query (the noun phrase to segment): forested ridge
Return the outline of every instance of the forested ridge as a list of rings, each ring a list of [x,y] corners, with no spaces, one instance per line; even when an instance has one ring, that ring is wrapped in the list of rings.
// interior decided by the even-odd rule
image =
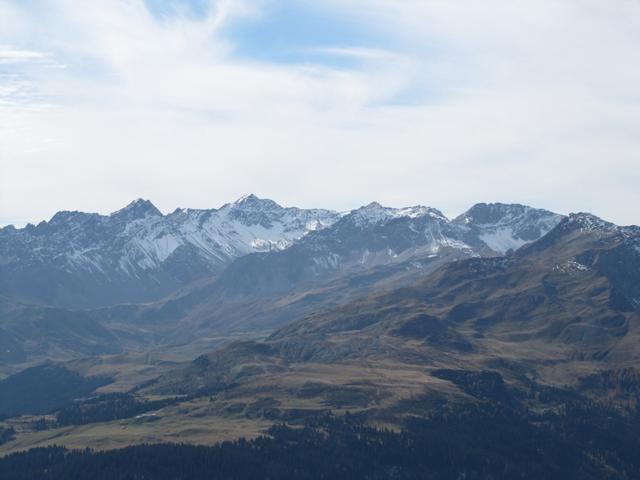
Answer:
[[[640,478],[640,419],[636,416],[622,415],[602,406],[584,403],[568,403],[561,412],[537,414],[499,404],[485,403],[447,408],[431,418],[410,420],[401,433],[366,426],[362,418],[352,415],[341,417],[329,415],[307,420],[303,426],[276,425],[264,436],[256,439],[227,442],[212,447],[174,444],[143,445],[105,452],[70,451],[57,447],[36,449],[0,459],[0,477],[4,480],[61,479],[123,480],[206,479],[451,479],[509,479],[538,478],[572,480]]]

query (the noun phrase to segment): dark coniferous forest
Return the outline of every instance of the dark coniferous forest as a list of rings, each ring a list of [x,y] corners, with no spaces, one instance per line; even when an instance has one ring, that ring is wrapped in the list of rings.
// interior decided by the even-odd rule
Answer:
[[[0,458],[0,477],[4,480],[90,479],[95,480],[257,479],[508,479],[537,478],[570,480],[623,479],[640,478],[640,418],[621,416],[606,407],[583,403],[568,403],[563,412],[534,415],[516,408],[488,403],[451,408],[432,418],[410,420],[403,431],[395,432],[366,426],[358,416],[347,414],[344,418],[327,415],[307,420],[301,427],[275,425],[266,435],[256,439],[222,443],[213,447],[171,444],[143,445],[104,452],[70,451],[57,447],[41,448]]]

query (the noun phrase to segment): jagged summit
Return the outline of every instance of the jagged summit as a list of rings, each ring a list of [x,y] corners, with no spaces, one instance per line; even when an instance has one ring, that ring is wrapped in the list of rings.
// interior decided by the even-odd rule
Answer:
[[[261,198],[253,194],[248,194],[242,196],[230,205],[234,206],[246,208],[247,207],[262,207],[279,208],[277,209],[284,208],[276,202],[270,199],[265,198]]]
[[[151,201],[142,198],[138,198],[123,208],[112,213],[111,216],[117,217],[121,217],[125,216],[130,219],[141,218],[151,215],[158,216],[162,216],[162,214]]]
[[[279,210],[283,210],[283,207],[269,198],[262,198],[258,197],[252,193],[244,195],[231,204],[222,208],[227,207],[232,210],[258,210],[262,211]]]
[[[254,194],[247,194],[238,198],[232,205],[248,205],[271,204],[276,204],[273,200],[267,199],[263,199],[259,197]]]
[[[355,224],[360,225],[368,223],[379,223],[387,220],[393,217],[394,208],[383,207],[379,202],[372,202],[355,210],[346,216],[353,220]]]
[[[380,203],[376,201],[373,201],[368,204],[364,206],[360,207],[359,211],[360,210],[369,209],[375,210],[373,209],[383,209],[386,207],[383,207]]]
[[[238,198],[234,203],[235,204],[241,204],[247,202],[257,201],[260,200],[255,194],[251,193],[252,194],[246,194]]]
[[[77,221],[81,221],[84,219],[91,217],[97,217],[100,215],[93,213],[87,213],[76,211],[59,211],[49,220],[48,225],[61,225]]]

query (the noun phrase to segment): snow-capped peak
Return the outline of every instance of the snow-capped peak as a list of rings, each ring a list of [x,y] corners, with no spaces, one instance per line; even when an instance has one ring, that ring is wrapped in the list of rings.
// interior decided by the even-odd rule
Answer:
[[[385,222],[394,217],[394,209],[383,206],[377,202],[371,202],[369,204],[351,212],[351,217],[356,225],[377,224]]]
[[[479,203],[455,219],[453,222],[467,229],[474,234],[492,250],[503,254],[510,250],[515,250],[527,243],[536,240],[550,231],[562,220],[562,216],[543,209],[537,209],[519,204],[487,203]]]
[[[397,210],[397,216],[402,217],[416,218],[428,216],[434,218],[447,222],[450,220],[439,210],[431,207],[429,207],[419,205],[417,206],[408,207],[402,208]]]
[[[371,202],[371,203],[353,211],[346,217],[350,217],[356,225],[360,226],[372,224],[378,224],[385,223],[396,218],[416,218],[428,216],[448,222],[448,219],[438,210],[430,207],[420,206],[416,206],[401,208],[384,207],[379,202]]]

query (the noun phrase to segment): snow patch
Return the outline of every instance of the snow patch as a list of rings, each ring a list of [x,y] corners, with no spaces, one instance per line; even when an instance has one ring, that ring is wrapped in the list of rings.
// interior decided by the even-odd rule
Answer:
[[[510,250],[516,250],[524,245],[528,242],[515,236],[513,230],[508,227],[504,228],[498,228],[492,231],[487,231],[481,234],[479,237],[488,247],[497,252],[503,254]]]
[[[568,273],[576,271],[580,271],[582,272],[590,270],[588,266],[582,264],[574,260],[570,260],[561,264],[555,265],[553,268],[554,271],[558,271],[564,273]]]

